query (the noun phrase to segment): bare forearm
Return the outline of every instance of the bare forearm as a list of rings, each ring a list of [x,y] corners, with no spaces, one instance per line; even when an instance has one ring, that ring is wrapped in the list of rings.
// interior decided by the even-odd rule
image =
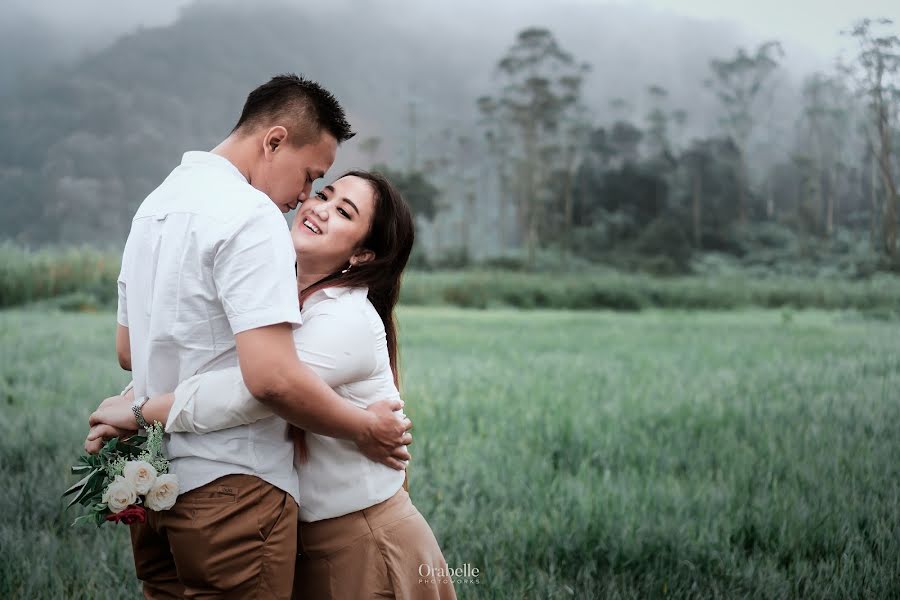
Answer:
[[[141,411],[146,421],[151,424],[156,421],[166,425],[169,415],[174,402],[174,393],[168,393],[163,395],[150,398],[144,405]]]

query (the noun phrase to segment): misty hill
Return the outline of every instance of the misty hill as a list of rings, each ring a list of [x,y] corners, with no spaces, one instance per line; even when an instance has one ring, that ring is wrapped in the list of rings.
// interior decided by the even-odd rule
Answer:
[[[491,90],[492,69],[519,29],[537,22],[553,30],[564,47],[594,67],[585,90],[595,119],[604,120],[611,97],[631,98],[635,118],[640,118],[645,87],[652,82],[668,88],[672,102],[691,113],[690,126],[700,129],[713,118],[714,102],[700,88],[710,57],[730,54],[740,34],[729,27],[622,6],[480,7],[474,3],[425,8],[416,3],[387,3],[377,6],[335,2],[321,9],[287,7],[271,4],[249,8],[207,3],[190,6],[172,26],[140,29],[71,64],[50,68],[6,95],[0,106],[0,236],[31,242],[84,242],[121,245],[136,207],[190,149],[208,149],[229,133],[248,91],[277,72],[296,71],[321,81],[342,100],[359,135],[343,149],[334,172],[353,166],[365,166],[373,159],[403,167],[409,160],[410,137],[415,135],[419,161],[440,148],[443,135],[465,133],[477,136],[475,98]],[[361,152],[358,141],[379,136],[384,142],[374,158]],[[410,128],[410,104],[415,104],[416,128]],[[7,70],[17,57],[9,54],[2,59]]]

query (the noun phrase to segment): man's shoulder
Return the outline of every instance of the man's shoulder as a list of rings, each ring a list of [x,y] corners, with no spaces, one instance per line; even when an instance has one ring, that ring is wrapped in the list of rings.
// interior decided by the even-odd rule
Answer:
[[[257,219],[266,222],[284,222],[281,212],[268,196],[245,181],[211,169],[186,169],[179,165],[142,203],[135,214],[134,220],[156,217],[162,218],[172,214],[189,214],[200,223],[218,224],[226,231],[234,231]]]

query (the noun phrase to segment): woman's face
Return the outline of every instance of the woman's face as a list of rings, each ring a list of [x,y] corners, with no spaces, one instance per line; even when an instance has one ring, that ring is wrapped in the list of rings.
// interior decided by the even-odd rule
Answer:
[[[351,257],[359,251],[371,227],[375,209],[374,190],[366,180],[353,176],[347,176],[339,179],[311,196],[298,207],[291,229],[294,246],[305,274],[316,274],[322,276],[344,269]]]

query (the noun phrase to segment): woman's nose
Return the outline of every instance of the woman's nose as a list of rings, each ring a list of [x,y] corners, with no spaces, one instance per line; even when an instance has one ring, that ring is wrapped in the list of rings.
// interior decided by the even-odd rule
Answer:
[[[324,207],[320,207],[315,209],[316,214],[319,219],[323,220],[327,220],[328,216],[328,212]]]

